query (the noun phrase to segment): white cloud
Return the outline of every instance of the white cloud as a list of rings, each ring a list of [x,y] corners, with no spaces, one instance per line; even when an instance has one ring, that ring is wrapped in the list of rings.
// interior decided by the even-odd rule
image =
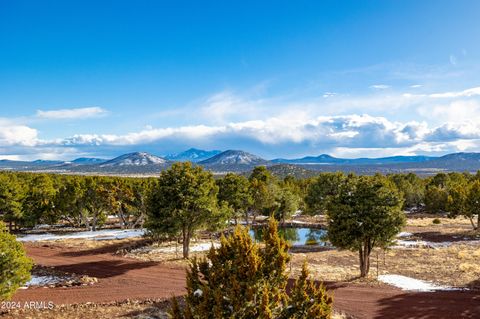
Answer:
[[[267,156],[288,156],[292,154],[315,154],[332,152],[357,154],[361,156],[401,154],[433,153],[464,150],[480,150],[480,112],[480,87],[473,87],[465,90],[418,94],[400,92],[393,90],[377,90],[365,95],[323,93],[310,99],[300,100],[288,95],[276,98],[262,98],[256,93],[237,95],[230,91],[221,92],[182,110],[185,116],[195,119],[182,126],[159,127],[153,123],[143,129],[122,134],[80,134],[48,140],[40,139],[36,130],[28,125],[11,120],[0,122],[2,129],[0,133],[0,155],[51,158],[64,159],[67,155],[73,158],[75,154],[101,156],[123,152],[148,149],[160,155],[188,147],[214,148],[218,149],[241,148]],[[38,117],[62,119],[89,114],[89,108],[51,111],[39,111]],[[91,114],[99,114],[106,111],[99,108]]]
[[[10,120],[0,118],[0,146],[10,146],[14,145],[31,146],[35,145],[37,142],[37,130],[29,127],[25,125],[15,123]]]
[[[471,121],[480,120],[480,101],[476,100],[454,100],[449,103],[443,104],[437,104],[419,107],[418,112],[423,116],[431,119],[432,120],[434,119],[440,122],[447,123],[456,123],[467,122]]]
[[[389,85],[381,84],[374,84],[376,85],[371,85],[370,88],[375,89],[376,89],[382,90],[387,89],[391,87]]]
[[[350,115],[310,117],[308,113],[292,112],[261,120],[234,122],[222,125],[197,125],[161,128],[147,127],[141,131],[124,134],[80,134],[67,138],[47,141],[38,139],[36,131],[21,125],[9,125],[9,135],[0,135],[0,157],[18,158],[20,154],[22,158],[67,159],[93,152],[97,156],[106,150],[115,150],[116,154],[122,151],[142,150],[146,147],[151,149],[160,150],[170,147],[182,147],[186,145],[201,147],[213,147],[222,149],[233,148],[242,148],[248,151],[270,153],[274,156],[285,156],[290,151],[306,154],[316,154],[327,152],[348,157],[363,156],[379,156],[473,150],[480,147],[480,126],[474,122],[446,123],[436,127],[431,127],[425,122],[411,121],[407,122],[391,121],[383,117],[367,115]]]
[[[108,112],[102,108],[98,107],[86,107],[84,108],[77,108],[65,109],[42,111],[44,110],[38,110],[36,114],[37,118],[48,119],[81,119],[104,116]]]
[[[429,97],[436,98],[448,98],[469,97],[476,96],[480,95],[480,87],[476,87],[468,89],[461,91],[455,91],[439,93],[432,94],[428,95]]]
[[[337,95],[337,93],[333,92],[326,92],[321,96],[325,98],[333,97]]]
[[[123,135],[76,135],[60,142],[60,144],[72,146],[79,145],[131,145],[155,143],[165,140],[197,140],[208,139],[213,140],[226,138],[232,141],[236,139],[243,139],[255,141],[264,144],[279,145],[285,143],[305,143],[317,145],[329,145],[336,144],[345,146],[350,145],[360,147],[375,147],[408,145],[420,140],[428,131],[425,123],[410,122],[406,123],[392,122],[382,117],[374,117],[367,115],[323,116],[309,119],[306,114],[287,114],[282,116],[261,120],[230,123],[226,125],[212,126],[199,125],[195,126],[186,126],[174,128],[152,128]]]

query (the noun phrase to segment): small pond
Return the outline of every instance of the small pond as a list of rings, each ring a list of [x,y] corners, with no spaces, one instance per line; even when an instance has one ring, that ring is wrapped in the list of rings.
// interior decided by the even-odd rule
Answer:
[[[287,240],[292,246],[313,245],[323,246],[327,246],[327,242],[324,238],[326,234],[326,230],[321,229],[307,228],[301,228],[283,227],[278,230],[281,237]],[[264,228],[255,228],[250,230],[250,234],[254,240],[258,242],[262,241],[263,236]]]

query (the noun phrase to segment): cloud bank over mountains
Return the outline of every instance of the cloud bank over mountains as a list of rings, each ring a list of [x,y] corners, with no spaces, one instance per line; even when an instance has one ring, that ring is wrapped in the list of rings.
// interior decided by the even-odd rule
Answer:
[[[162,155],[192,147],[216,149],[242,149],[256,153],[267,158],[288,157],[311,154],[329,153],[338,156],[373,156],[427,154],[439,154],[458,151],[480,151],[480,86],[457,91],[439,92],[398,92],[383,84],[381,89],[367,95],[356,95],[333,92],[323,93],[313,98],[298,100],[287,97],[266,98],[257,92],[253,94],[236,94],[230,91],[220,92],[204,99],[198,103],[176,110],[175,114],[192,119],[190,124],[175,126],[148,125],[143,129],[122,133],[91,133],[43,139],[35,126],[39,121],[50,122],[54,125],[60,125],[65,120],[94,119],[100,121],[102,117],[108,117],[109,111],[99,107],[92,107],[39,111],[33,116],[20,119],[0,118],[0,152],[2,158],[21,159],[67,159],[79,156],[113,156],[128,151],[146,150]]]

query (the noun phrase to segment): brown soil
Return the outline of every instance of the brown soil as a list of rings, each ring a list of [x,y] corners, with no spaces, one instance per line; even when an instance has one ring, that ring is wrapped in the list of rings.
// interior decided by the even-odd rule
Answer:
[[[92,286],[86,286],[50,289],[46,288],[34,288],[18,291],[13,300],[19,301],[42,300],[53,301],[56,305],[65,304],[74,304],[90,302],[100,302],[122,301],[128,299],[166,298],[184,293],[185,279],[185,272],[183,268],[152,262],[144,262],[113,255],[115,247],[109,252],[107,248],[84,250],[74,250],[53,244],[41,245],[26,245],[28,255],[34,259],[35,263],[45,266],[52,266],[61,271],[98,278],[98,283]]]
[[[14,297],[14,301],[53,301],[55,305],[70,304],[119,302],[128,299],[132,300],[161,299],[185,293],[185,267],[163,263],[141,261],[113,255],[119,246],[105,247],[82,250],[78,248],[74,249],[53,243],[44,245],[34,244],[26,244],[28,253],[37,263],[46,266],[52,266],[59,270],[98,278],[99,282],[92,286],[86,286],[62,288],[35,288],[18,291]],[[366,283],[355,283],[342,282],[327,284],[328,289],[333,292],[336,310],[358,318],[480,318],[480,291],[449,291],[430,293],[407,293],[395,288],[383,285],[373,285]],[[133,316],[121,316],[127,318]]]

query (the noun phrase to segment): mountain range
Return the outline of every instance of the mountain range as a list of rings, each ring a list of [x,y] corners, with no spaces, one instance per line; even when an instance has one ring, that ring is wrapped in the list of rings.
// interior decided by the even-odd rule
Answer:
[[[331,156],[327,154],[322,154],[315,157],[311,156],[295,159],[275,159],[271,161],[277,163],[300,164],[379,164],[400,163],[423,162],[431,160],[437,157],[421,156],[397,156],[377,158],[360,158],[350,159],[338,158]]]
[[[25,161],[0,160],[0,170],[29,171],[41,171],[63,173],[103,174],[148,175],[157,174],[177,161],[191,161],[215,173],[236,172],[249,172],[254,166],[264,165],[282,175],[292,174],[306,176],[325,171],[338,171],[353,172],[363,174],[409,172],[425,175],[434,174],[441,171],[467,171],[472,172],[480,170],[480,153],[453,153],[438,157],[426,156],[399,156],[376,158],[358,158],[352,159],[338,158],[325,154],[292,159],[281,159],[267,160],[253,154],[240,150],[214,151],[207,151],[192,148],[184,152],[163,157],[156,156],[145,152],[128,153],[109,160],[97,158],[80,158],[70,161],[38,160],[29,162]]]

